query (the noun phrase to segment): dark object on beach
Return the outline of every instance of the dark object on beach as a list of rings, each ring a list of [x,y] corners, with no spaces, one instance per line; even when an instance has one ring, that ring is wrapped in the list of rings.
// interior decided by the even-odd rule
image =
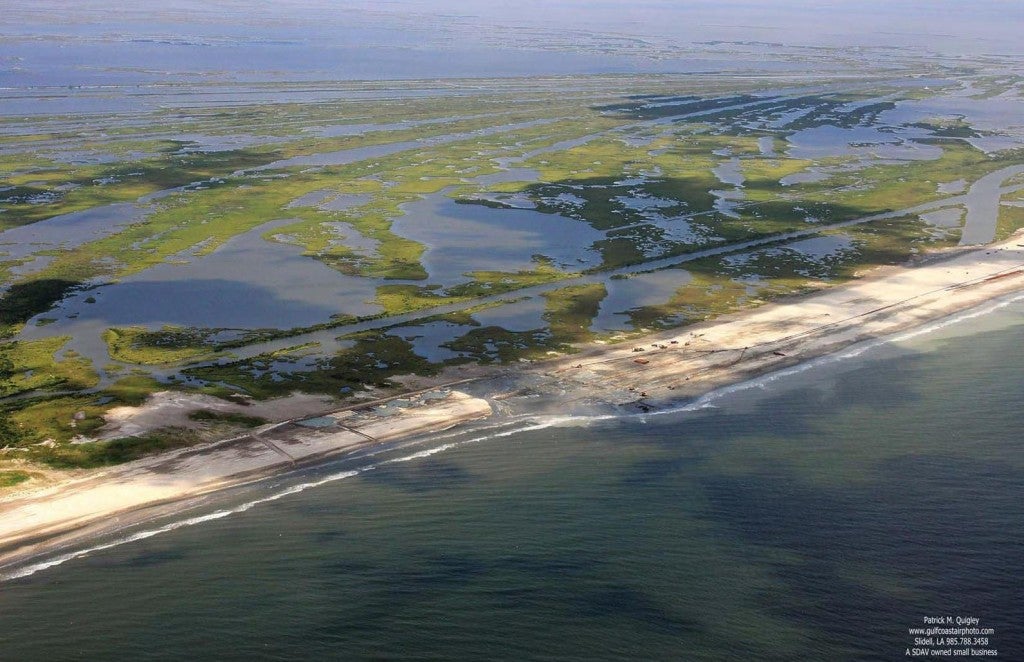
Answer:
[[[636,347],[635,347],[631,350],[634,352],[641,352],[645,351],[644,348]]]
[[[679,341],[677,340],[672,340],[671,339],[670,344],[678,344]]]
[[[1019,269],[1011,272],[1006,272],[990,276],[984,279],[984,282],[989,282],[1009,277],[1020,275],[1023,271]]]
[[[643,398],[649,397],[646,391],[641,391],[640,396]]]
[[[776,351],[778,350],[774,351],[773,350],[773,354],[779,356],[786,356],[786,354],[780,351]]]
[[[650,361],[646,359],[638,358],[639,359],[634,359],[634,362],[641,365],[645,365],[649,363]]]

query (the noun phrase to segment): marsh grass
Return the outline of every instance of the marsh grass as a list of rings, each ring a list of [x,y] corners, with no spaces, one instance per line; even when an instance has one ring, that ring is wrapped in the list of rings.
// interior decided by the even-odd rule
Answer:
[[[198,422],[221,423],[246,427],[257,427],[267,423],[267,419],[257,416],[253,416],[232,412],[224,412],[205,409],[189,412],[189,419]]]
[[[223,329],[190,329],[182,327],[166,326],[161,329],[153,331],[142,327],[111,327],[102,334],[110,355],[114,360],[140,365],[165,365],[181,363],[187,361],[207,360],[216,357],[218,352],[211,348],[214,344],[214,339]]]
[[[2,470],[0,473],[0,489],[12,487],[31,480],[32,476],[29,472],[18,470]]]
[[[71,351],[66,351],[59,360],[58,353],[69,340],[70,336],[57,336],[35,340],[18,340],[0,343],[0,398],[40,390],[79,390],[95,387],[100,379],[90,362]]]
[[[121,438],[108,441],[98,441],[76,444],[67,444],[44,450],[33,448],[28,455],[31,459],[55,468],[67,469],[72,468],[94,468],[119,464],[142,458],[150,454],[186,447],[201,440],[194,431],[182,428],[167,428],[142,436]]]

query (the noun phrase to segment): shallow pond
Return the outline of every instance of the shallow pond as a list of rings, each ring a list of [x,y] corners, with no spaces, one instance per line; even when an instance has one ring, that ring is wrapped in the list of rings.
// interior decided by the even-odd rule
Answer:
[[[824,125],[797,131],[786,138],[790,145],[787,153],[790,158],[816,160],[833,157],[848,157],[855,156],[885,159],[916,160],[929,160],[939,158],[943,152],[940,147],[907,140],[916,137],[926,137],[928,132],[918,129],[895,132],[883,131],[876,127],[857,126],[846,128],[830,125]]]
[[[21,337],[30,338],[68,334],[74,336],[69,346],[102,365],[109,359],[99,336],[107,326],[142,325],[155,329],[167,324],[204,328],[289,328],[323,323],[336,314],[364,315],[378,312],[381,308],[372,302],[378,281],[344,275],[301,253],[299,247],[263,239],[262,235],[295,221],[284,219],[264,224],[251,231],[233,238],[212,253],[198,257],[181,254],[182,263],[165,263],[111,284],[70,296],[51,310],[30,321]],[[57,320],[45,326],[37,326],[34,322],[43,317]]]
[[[404,214],[395,220],[391,231],[427,246],[421,261],[430,276],[430,282],[448,286],[469,280],[464,274],[475,271],[502,271],[511,272],[534,269],[538,265],[533,256],[544,256],[560,268],[576,271],[600,264],[600,256],[593,248],[594,243],[605,236],[584,222],[557,215],[517,209],[498,209],[476,204],[460,204],[440,193],[403,206]]]
[[[51,218],[0,232],[0,249],[6,259],[18,259],[27,257],[42,250],[70,248],[114,234],[125,226],[140,221],[151,211],[148,207],[134,203],[115,203],[77,212],[59,215]]]
[[[615,331],[631,329],[632,325],[626,311],[644,306],[665,304],[677,290],[685,285],[692,279],[687,271],[679,269],[667,269],[654,272],[635,274],[627,278],[613,278],[605,281],[607,295],[601,302],[599,312],[591,324],[591,329],[595,331]]]

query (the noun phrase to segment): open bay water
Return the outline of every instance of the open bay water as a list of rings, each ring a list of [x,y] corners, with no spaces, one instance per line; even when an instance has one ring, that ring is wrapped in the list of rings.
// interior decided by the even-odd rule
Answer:
[[[1024,596],[1018,576],[1024,561],[1024,358],[1024,301],[930,331],[828,358],[727,391],[672,413],[644,417],[539,419],[458,433],[246,487],[202,509],[142,528],[162,533],[100,550],[0,585],[0,660],[212,659],[902,660],[925,616],[977,617],[1001,659],[1024,659]],[[185,516],[208,521],[179,527]]]

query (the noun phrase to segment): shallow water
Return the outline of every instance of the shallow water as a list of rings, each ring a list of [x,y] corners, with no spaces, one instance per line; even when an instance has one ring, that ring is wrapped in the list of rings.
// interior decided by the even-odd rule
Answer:
[[[591,330],[598,331],[632,330],[634,326],[628,315],[628,311],[639,307],[666,303],[676,291],[687,284],[691,279],[690,273],[680,269],[668,269],[660,271],[632,275],[628,278],[606,280],[605,285],[607,294],[600,304],[599,312],[591,324]]]
[[[466,327],[446,321],[438,321],[418,325],[397,327],[388,330],[388,335],[404,339],[411,344],[414,353],[433,362],[440,362],[459,357],[458,353],[441,346],[466,332]]]
[[[483,326],[496,326],[514,332],[527,331],[545,328],[548,322],[543,317],[545,310],[546,300],[539,295],[514,304],[485,309],[474,314],[473,318]]]
[[[914,137],[926,137],[927,131],[904,128],[897,132],[882,131],[877,127],[858,126],[847,128],[830,125],[823,125],[800,130],[788,136],[787,140],[790,144],[787,154],[792,158],[815,160],[833,157],[861,156],[879,159],[928,160],[940,158],[943,152],[940,147],[907,140]]]
[[[737,219],[741,218],[737,208],[746,200],[746,192],[739,188],[721,190],[717,189],[709,190],[709,193],[715,196],[714,205],[714,209],[719,213],[730,218]]]
[[[745,182],[740,159],[736,157],[730,159],[721,163],[712,170],[713,174],[719,179],[721,183],[736,186],[742,186]]]
[[[87,210],[60,215],[0,232],[0,251],[5,259],[15,259],[24,258],[40,251],[75,247],[113,234],[128,225],[141,221],[152,210],[145,205],[134,203],[117,203],[95,207]]]
[[[927,212],[919,215],[922,220],[929,224],[938,228],[946,229],[959,227],[964,215],[964,210],[959,207],[950,207],[952,208],[939,209],[931,212]]]
[[[957,94],[947,94],[931,98],[899,102],[895,109],[883,112],[879,117],[880,122],[905,123],[927,120],[944,119],[961,120],[982,134],[966,140],[982,151],[993,152],[1018,148],[1024,145],[1024,123],[1021,119],[1024,114],[1024,100],[1017,98],[969,98],[968,93],[976,90],[967,89]]]
[[[966,195],[966,216],[960,245],[973,245],[982,244],[992,241],[995,236],[999,214],[1000,190],[1005,180],[1024,172],[1024,165],[1015,165],[994,172],[980,178],[971,185]]]
[[[758,147],[762,156],[769,157],[777,156],[774,147],[774,138],[770,136],[765,136],[758,139]]]
[[[555,214],[547,214],[525,209],[496,209],[482,205],[457,203],[442,192],[402,206],[404,214],[395,220],[391,228],[394,233],[426,245],[421,261],[429,274],[430,282],[447,286],[467,281],[466,273],[479,270],[512,272],[536,268],[534,257],[538,255],[552,260],[555,265],[570,271],[577,271],[600,264],[600,257],[591,246],[605,236],[586,223]],[[486,237],[487,249],[481,250],[481,237]]]
[[[393,449],[252,486],[189,514],[194,527],[179,519],[145,525],[148,531],[164,530],[4,584],[0,596],[0,644],[9,659],[339,659],[523,659],[890,660],[902,657],[910,628],[927,615],[970,615],[996,630],[991,639],[1003,659],[1018,659],[1024,650],[1019,624],[1024,604],[1013,577],[1024,560],[1024,455],[1018,436],[1024,402],[1024,358],[1016,350],[1024,334],[1024,303],[898,342],[832,357],[720,393],[674,413],[624,418],[541,418],[487,430],[437,436],[415,447]]]
[[[304,254],[300,247],[264,239],[262,235],[295,222],[284,219],[267,223],[233,238],[211,253],[202,256],[182,255],[180,262],[163,263],[115,283],[73,294],[37,318],[56,319],[53,323],[39,327],[31,320],[19,336],[26,339],[68,334],[73,337],[68,346],[103,366],[109,359],[101,334],[109,326],[142,325],[155,329],[167,325],[207,328],[288,328],[318,324],[337,314],[366,315],[381,309],[373,301],[378,280],[347,276]]]

